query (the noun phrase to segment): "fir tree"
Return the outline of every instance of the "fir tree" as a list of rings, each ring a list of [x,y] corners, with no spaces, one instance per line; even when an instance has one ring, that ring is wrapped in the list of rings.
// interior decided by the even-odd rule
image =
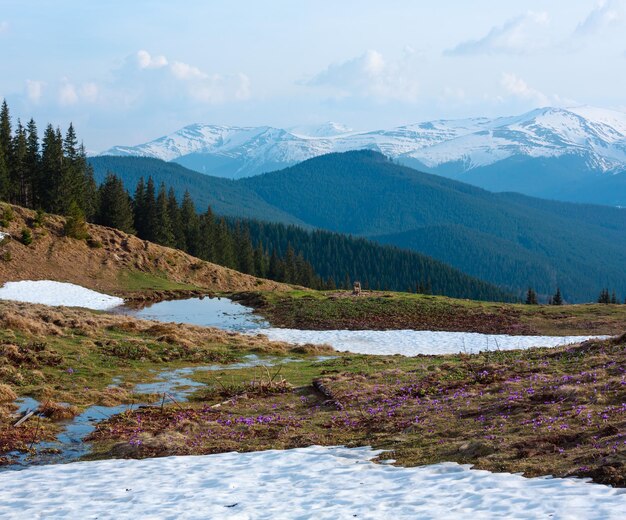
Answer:
[[[159,226],[156,202],[155,188],[153,179],[150,176],[146,185],[143,210],[144,214],[142,218],[144,219],[145,227],[143,239],[153,242],[157,242],[158,234],[158,224]]]
[[[553,305],[561,305],[563,304],[563,300],[560,288],[557,287],[557,289],[555,293],[552,298],[551,303]]]
[[[157,224],[155,232],[155,241],[160,244],[170,247],[175,246],[175,238],[169,213],[168,200],[164,183],[161,183],[156,201],[156,212]]]
[[[29,188],[30,182],[27,161],[27,137],[26,130],[18,119],[15,135],[13,140],[12,161],[9,171],[10,175],[10,199],[12,203],[23,206],[27,206],[29,195]]]
[[[64,229],[66,236],[76,239],[82,240],[88,237],[87,227],[83,211],[75,201],[72,201],[68,210],[68,215],[65,224]]]
[[[598,303],[603,304],[609,304],[610,302],[610,297],[609,292],[607,288],[603,288],[598,298]]]
[[[27,125],[27,136],[26,167],[29,173],[28,178],[28,195],[26,205],[27,207],[36,208],[41,207],[41,182],[40,175],[41,161],[39,141],[37,127],[35,121],[31,118]]]
[[[174,236],[174,242],[173,246],[181,250],[186,250],[186,242],[183,223],[181,215],[181,211],[176,198],[174,190],[171,187],[168,192],[168,211]]]
[[[134,221],[134,225],[137,235],[142,238],[145,236],[147,227],[145,217],[145,183],[143,177],[141,177],[138,182],[135,189],[133,203]]]
[[[133,213],[130,196],[124,188],[122,181],[116,175],[109,173],[104,182],[100,187],[98,195],[99,207],[96,216],[96,222],[102,225],[113,227],[130,234],[135,233]]]
[[[531,288],[529,288],[527,292],[525,303],[528,305],[536,305],[538,304],[536,292]]]
[[[7,164],[10,163],[12,147],[12,135],[11,120],[8,106],[5,99],[0,109],[0,150]]]

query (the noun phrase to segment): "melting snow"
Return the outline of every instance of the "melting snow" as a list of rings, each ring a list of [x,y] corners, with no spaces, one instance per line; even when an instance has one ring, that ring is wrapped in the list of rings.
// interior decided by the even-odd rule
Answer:
[[[366,330],[340,330],[318,331],[291,329],[270,328],[256,330],[255,333],[267,335],[271,340],[302,344],[328,344],[340,351],[348,351],[356,353],[384,355],[400,354],[410,356],[421,354],[449,354],[462,352],[471,353],[489,350],[501,350],[524,349],[534,347],[551,347],[584,341],[595,336],[527,336],[493,335],[475,333],[405,330],[370,331]]]
[[[411,468],[401,468],[369,462],[379,452],[366,448],[341,448],[310,447],[292,450],[160,458],[141,460],[111,460],[29,468],[0,474],[0,516],[7,519],[38,518],[164,518],[277,519],[281,518],[352,519],[472,518],[477,519],[508,518],[550,518],[623,519],[626,511],[626,494],[621,490],[570,479],[538,478],[527,479],[513,474],[494,474],[451,463]]]
[[[0,290],[0,300],[11,300],[30,303],[35,303],[54,306],[65,306],[82,307],[97,310],[107,310],[123,304],[123,299],[96,292],[74,284],[44,280],[38,281],[29,281],[7,282]]]

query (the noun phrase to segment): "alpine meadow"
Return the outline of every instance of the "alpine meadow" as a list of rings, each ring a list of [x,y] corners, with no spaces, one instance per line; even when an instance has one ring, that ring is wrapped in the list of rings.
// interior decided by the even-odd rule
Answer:
[[[476,3],[448,0],[428,6],[409,1],[283,2],[109,2],[105,4],[6,0],[0,15],[3,72],[0,76],[0,518],[230,519],[530,519],[544,518],[622,520],[626,509],[626,237],[626,0]]]

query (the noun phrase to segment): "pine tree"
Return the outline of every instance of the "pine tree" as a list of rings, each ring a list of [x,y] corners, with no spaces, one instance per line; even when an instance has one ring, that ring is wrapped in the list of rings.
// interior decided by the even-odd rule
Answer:
[[[83,211],[75,201],[71,201],[68,211],[68,214],[64,228],[66,236],[81,240],[86,239],[88,235],[87,227]]]
[[[9,170],[10,178],[10,199],[12,203],[23,206],[27,206],[29,196],[28,191],[30,182],[27,161],[27,136],[26,131],[18,118],[18,122],[13,140],[12,153],[12,162]]]
[[[98,189],[95,180],[92,166],[88,162],[84,145],[80,144],[76,166],[80,177],[76,180],[82,184],[82,193],[79,193],[82,208],[88,221],[92,221],[95,215],[99,205],[97,198],[98,196]]]
[[[32,208],[36,208],[41,207],[41,180],[40,178],[41,160],[38,133],[35,121],[31,118],[27,125],[27,136],[26,167],[29,171],[28,182],[28,198],[26,206]]]
[[[188,191],[186,191],[181,205],[181,218],[184,228],[185,240],[187,247],[187,252],[194,256],[198,256],[201,241],[199,221],[193,201]]]
[[[158,224],[159,226],[156,202],[155,188],[153,179],[150,176],[146,185],[144,200],[144,205],[143,212],[144,210],[145,227],[143,239],[153,242],[157,242],[158,232]]]
[[[173,247],[175,244],[175,238],[170,217],[168,203],[168,198],[166,192],[165,184],[163,182],[160,186],[156,202],[156,208],[157,224],[155,236],[156,242],[169,247]]]
[[[183,222],[181,216],[181,211],[176,198],[174,190],[171,187],[168,192],[168,211],[174,236],[174,242],[173,246],[181,250],[186,250],[186,243]]]
[[[104,182],[100,187],[98,195],[99,207],[96,216],[96,223],[115,228],[130,234],[135,232],[132,206],[130,197],[124,188],[123,182],[116,175],[109,173]]]
[[[42,142],[41,177],[41,197],[43,209],[50,213],[63,213],[64,204],[62,190],[63,178],[63,157],[62,142],[59,131],[55,131],[52,125],[48,125],[45,130]]]
[[[610,303],[613,304],[617,304],[618,302],[615,290],[613,290],[611,297]]]
[[[608,288],[603,288],[598,298],[598,303],[603,304],[609,304],[611,300],[609,293]]]
[[[10,163],[12,148],[12,135],[11,120],[8,105],[4,99],[0,111],[0,150],[7,164]]]
[[[553,297],[552,296],[551,304],[554,305],[561,305],[563,304],[563,300],[560,288],[557,287],[557,289]]]
[[[529,288],[527,292],[525,303],[528,305],[536,305],[538,304],[536,292],[531,288]]]
[[[138,182],[135,189],[133,201],[134,225],[137,235],[143,238],[146,234],[145,205],[145,182],[143,177],[141,177]]]

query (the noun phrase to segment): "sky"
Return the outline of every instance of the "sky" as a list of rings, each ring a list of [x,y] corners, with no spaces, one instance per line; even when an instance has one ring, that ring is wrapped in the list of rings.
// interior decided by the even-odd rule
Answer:
[[[245,126],[267,125],[284,128],[335,121],[358,130],[381,129],[425,120],[518,114],[542,106],[571,106],[587,104],[626,111],[626,0],[472,0],[409,1],[323,0],[212,1],[108,0],[104,2],[72,0],[0,0],[0,98],[7,99],[14,119],[34,117],[40,126],[50,123],[64,127],[73,122],[87,149],[96,152],[115,145],[136,145],[196,122]]]

